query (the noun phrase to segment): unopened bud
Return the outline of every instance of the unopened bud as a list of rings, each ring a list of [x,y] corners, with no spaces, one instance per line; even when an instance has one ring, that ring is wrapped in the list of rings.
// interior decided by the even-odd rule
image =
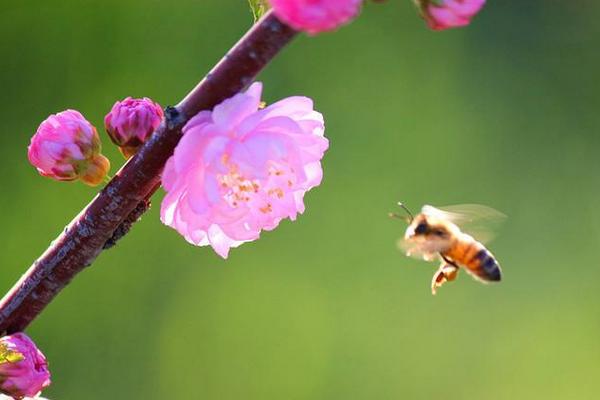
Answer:
[[[23,333],[18,333],[0,338],[0,392],[17,399],[23,399],[27,397],[35,397],[45,388],[50,385],[50,374],[46,360],[44,356],[29,337]]]
[[[127,158],[133,156],[142,145],[159,126],[163,118],[163,112],[161,106],[148,98],[138,99],[128,98],[115,103],[111,110],[105,117],[105,128],[112,141],[118,146],[123,155]]]
[[[436,30],[442,30],[451,28],[462,27],[468,25],[473,17],[478,13],[485,4],[485,0],[415,0],[416,3],[420,10],[423,17],[431,29]]]
[[[275,14],[281,21],[297,30],[306,32],[313,35],[321,32],[334,30],[352,21],[359,14],[363,0],[269,0]]]
[[[80,113],[74,110],[68,110],[52,115],[42,122],[32,139],[28,151],[28,157],[30,162],[38,171],[42,175],[60,181],[71,181],[79,179],[89,185],[96,185],[101,182],[108,172],[110,165],[109,161],[101,154],[101,143],[95,127],[88,122]]]

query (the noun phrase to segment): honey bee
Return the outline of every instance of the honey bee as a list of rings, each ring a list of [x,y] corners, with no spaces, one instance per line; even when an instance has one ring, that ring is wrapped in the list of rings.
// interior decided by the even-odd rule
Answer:
[[[441,209],[426,204],[419,214],[415,216],[401,203],[397,203],[404,209],[408,216],[407,221],[409,225],[404,236],[399,242],[399,247],[405,251],[407,255],[423,259],[427,261],[441,260],[441,264],[433,277],[431,284],[432,294],[436,294],[437,289],[447,282],[455,280],[461,267],[477,280],[484,283],[501,281],[502,275],[500,266],[494,255],[483,245],[492,237],[479,226],[480,236],[478,241],[468,233],[462,231],[459,226],[468,225],[475,226],[478,222],[491,223],[496,222],[505,218],[504,214],[485,206],[475,205],[452,206]],[[401,218],[397,213],[390,216]]]

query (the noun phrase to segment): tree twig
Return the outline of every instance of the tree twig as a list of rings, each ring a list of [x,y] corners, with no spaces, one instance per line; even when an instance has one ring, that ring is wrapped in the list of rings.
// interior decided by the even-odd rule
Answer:
[[[182,135],[181,129],[188,120],[201,110],[207,110],[243,89],[297,33],[277,19],[272,12],[268,12],[230,51],[177,106],[167,108],[164,121],[135,156],[127,162],[102,191],[89,203],[20,279],[0,302],[0,333],[11,333],[24,330],[28,325],[76,275],[95,260],[106,245],[110,245],[117,230],[122,229],[117,235],[123,236],[148,207],[143,207],[160,184],[160,176],[165,163],[172,154]]]

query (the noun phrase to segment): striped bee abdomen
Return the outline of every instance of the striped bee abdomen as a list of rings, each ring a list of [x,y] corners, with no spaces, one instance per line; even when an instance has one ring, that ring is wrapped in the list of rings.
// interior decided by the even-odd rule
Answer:
[[[465,266],[480,278],[487,281],[501,281],[501,270],[499,264],[491,253],[487,249],[483,248],[476,253],[474,258]]]
[[[475,241],[468,243],[458,243],[448,252],[448,256],[459,264],[463,266],[471,273],[483,281],[492,281],[496,282],[501,280],[501,270],[499,264],[489,250],[479,243]]]

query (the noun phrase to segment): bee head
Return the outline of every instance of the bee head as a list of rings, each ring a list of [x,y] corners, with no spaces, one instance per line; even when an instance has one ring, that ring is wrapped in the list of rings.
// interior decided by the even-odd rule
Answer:
[[[451,233],[447,225],[430,216],[423,214],[418,214],[413,220],[408,227],[405,234],[405,240],[415,242],[447,242],[451,237]]]

